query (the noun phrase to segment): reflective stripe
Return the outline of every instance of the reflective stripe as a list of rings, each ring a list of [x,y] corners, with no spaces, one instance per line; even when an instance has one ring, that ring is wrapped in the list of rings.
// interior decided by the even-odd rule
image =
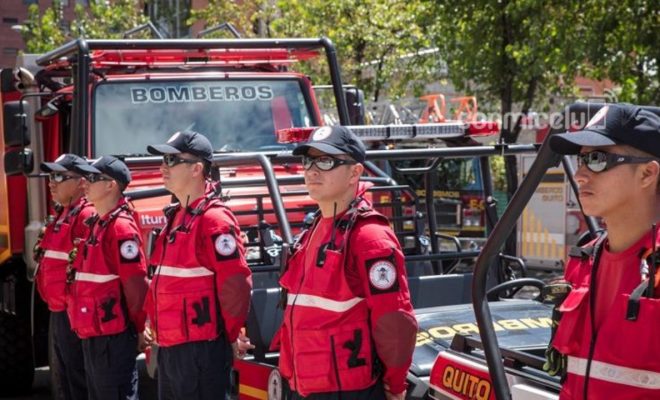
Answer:
[[[656,390],[660,390],[660,373],[656,372],[619,366],[599,361],[593,360],[591,361],[590,377],[613,383],[631,386],[644,389]],[[578,376],[585,376],[587,365],[587,359],[573,357],[569,356],[567,371]]]
[[[200,277],[207,276],[211,276],[215,274],[212,271],[204,267],[186,268],[182,268],[162,265],[158,269],[157,275],[184,278]]]
[[[109,274],[98,274],[83,272],[77,272],[75,275],[75,281],[82,281],[100,283],[105,283],[119,278],[119,275]]]
[[[357,297],[344,301],[337,301],[318,296],[302,294],[297,294],[299,295],[289,293],[287,299],[287,304],[292,305],[295,300],[295,305],[319,308],[327,311],[340,312],[344,312],[350,309],[357,304],[364,300],[364,298]]]
[[[44,253],[44,258],[49,258],[68,261],[69,257],[69,254],[65,252],[50,250],[46,250]]]

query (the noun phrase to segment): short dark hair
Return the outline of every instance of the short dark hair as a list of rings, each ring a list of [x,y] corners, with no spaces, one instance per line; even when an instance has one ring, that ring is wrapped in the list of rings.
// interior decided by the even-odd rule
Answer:
[[[201,161],[203,164],[203,171],[204,177],[208,178],[211,174],[212,163],[206,160],[201,160]]]

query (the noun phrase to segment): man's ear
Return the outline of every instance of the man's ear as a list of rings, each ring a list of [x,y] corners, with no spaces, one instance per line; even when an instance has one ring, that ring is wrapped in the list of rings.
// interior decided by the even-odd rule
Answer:
[[[642,165],[641,169],[642,179],[642,187],[650,187],[657,188],[659,176],[660,176],[660,163],[657,161],[652,161]]]
[[[354,180],[358,181],[364,171],[364,165],[360,163],[353,165],[353,167],[351,170],[351,180],[356,179]]]

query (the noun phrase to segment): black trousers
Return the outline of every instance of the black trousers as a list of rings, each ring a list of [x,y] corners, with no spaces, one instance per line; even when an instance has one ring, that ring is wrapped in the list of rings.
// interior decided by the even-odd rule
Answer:
[[[89,390],[89,400],[138,400],[138,379],[136,358],[137,354],[137,335],[132,327],[116,335],[94,337],[81,340],[85,359],[86,377]]]
[[[201,341],[185,343],[168,347],[159,347],[158,354],[158,391],[160,400],[212,400],[225,399],[229,390],[230,374],[233,354],[229,345],[223,336],[211,341]]]
[[[84,359],[81,340],[71,329],[69,320],[66,310],[62,312],[51,312],[50,317],[50,326],[52,330],[53,350],[53,356],[51,360],[55,365],[51,366],[52,370],[56,370],[58,374],[52,374],[52,379],[56,379],[55,386],[61,388],[64,395],[67,400],[87,400],[88,396],[87,386],[85,374]]]
[[[305,397],[296,392],[291,392],[287,400],[366,400],[384,400],[385,396],[384,387],[382,381],[378,381],[377,383],[366,389],[354,391],[328,392],[318,393],[313,393]],[[285,380],[285,388],[288,393],[288,384]]]

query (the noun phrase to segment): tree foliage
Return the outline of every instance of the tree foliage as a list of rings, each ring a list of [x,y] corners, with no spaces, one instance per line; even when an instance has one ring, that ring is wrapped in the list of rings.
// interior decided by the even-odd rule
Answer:
[[[422,85],[428,82],[436,69],[433,58],[414,55],[415,51],[427,48],[431,44],[417,18],[425,13],[425,6],[418,0],[407,1],[395,0],[384,2],[376,0],[339,0],[331,2],[320,0],[281,0],[277,2],[266,0],[254,0],[238,3],[219,0],[211,0],[206,9],[193,11],[192,21],[204,20],[207,27],[227,22],[233,23],[244,36],[289,37],[315,37],[326,36],[332,40],[338,51],[345,81],[358,86],[372,99],[377,100],[385,94],[396,95],[404,91],[410,83]],[[329,82],[327,66],[320,63],[307,66],[302,70],[311,74],[317,83]]]
[[[235,27],[242,37],[271,37],[270,24],[276,17],[277,13],[277,9],[271,1],[267,0],[248,0],[238,3],[233,1],[215,0],[209,0],[209,4],[206,8],[198,10],[192,10],[191,15],[190,22],[204,21],[207,29],[221,24],[228,23]],[[206,37],[233,37],[233,35],[226,30],[216,32]]]
[[[499,103],[499,110],[504,118],[504,139],[508,142],[515,142],[520,131],[520,125],[510,113],[515,110],[525,113],[553,93],[570,91],[579,66],[584,60],[582,45],[576,38],[583,37],[585,28],[581,20],[583,11],[579,2],[528,0],[503,0],[496,2],[485,0],[469,2],[438,3],[432,16],[436,22],[433,26],[435,43],[440,47],[442,57],[447,60],[450,80],[461,90],[477,94],[481,98]]]
[[[67,35],[62,26],[63,19],[59,0],[54,0],[52,6],[47,8],[41,16],[38,4],[31,4],[28,9],[28,18],[21,26],[21,34],[25,44],[25,51],[28,53],[42,53],[53,49],[67,41]]]
[[[101,0],[90,0],[89,4],[89,8],[85,9],[82,5],[77,4],[75,10],[76,17],[72,24],[73,37],[99,38],[112,39],[122,38],[124,33],[131,29],[149,22],[147,18],[143,13],[137,0],[113,0],[112,2]],[[139,37],[150,37],[148,31],[140,32]]]
[[[60,0],[54,0],[51,6],[41,14],[37,5],[31,5],[28,10],[28,18],[22,25],[21,34],[26,44],[26,53],[41,53],[51,50],[68,41],[79,37],[92,38],[121,38],[123,33],[148,21],[143,14],[138,1],[134,0],[115,0],[111,2],[100,0],[90,0],[88,9],[76,3],[75,12],[75,19],[69,24],[63,19],[62,6]],[[148,37],[148,32],[142,32],[137,37]]]
[[[660,9],[657,2],[645,0],[620,0],[615,2],[604,0],[592,0],[589,17],[587,21],[589,35],[585,38],[588,45],[586,49],[589,62],[586,66],[586,73],[597,79],[610,79],[620,86],[618,100],[641,104],[660,104],[659,64],[660,60]]]

